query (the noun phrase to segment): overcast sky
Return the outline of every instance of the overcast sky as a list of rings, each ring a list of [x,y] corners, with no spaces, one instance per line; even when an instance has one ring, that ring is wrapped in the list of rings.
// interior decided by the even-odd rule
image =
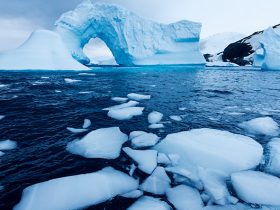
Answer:
[[[99,1],[113,2],[119,4],[129,9],[146,18],[165,23],[176,21],[184,19],[203,22],[202,37],[206,37],[213,34],[223,32],[238,32],[249,35],[257,30],[260,30],[280,23],[280,0],[94,0]],[[64,12],[73,9],[82,0],[0,0],[0,51],[14,48],[23,42],[34,29],[41,28],[52,28],[55,20]]]

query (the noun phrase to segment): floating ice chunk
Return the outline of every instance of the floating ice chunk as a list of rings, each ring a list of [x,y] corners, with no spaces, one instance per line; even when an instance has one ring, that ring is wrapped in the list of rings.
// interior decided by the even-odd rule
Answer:
[[[0,115],[0,120],[4,119],[6,117],[4,115]]]
[[[179,109],[180,111],[184,111],[188,108],[184,107],[180,107]]]
[[[154,146],[159,140],[161,138],[156,135],[152,133],[144,133],[144,134],[137,136],[131,140],[132,146],[134,148],[140,148]]]
[[[151,175],[146,179],[144,181],[140,186],[140,189],[146,192],[148,192],[157,195],[164,195],[166,192],[170,187],[171,180],[170,179],[166,173],[164,168],[162,167],[157,167]]]
[[[77,75],[84,76],[96,76],[96,74],[94,73],[80,73]]]
[[[0,157],[4,155],[5,155],[5,153],[1,151],[0,152]]]
[[[129,98],[121,97],[114,97],[110,99],[113,100],[113,101],[122,103],[127,101],[128,99]]]
[[[84,128],[82,129],[86,129],[90,127],[91,125],[91,121],[88,119],[84,119],[84,123],[82,127]]]
[[[173,164],[172,163],[168,156],[163,153],[158,153],[158,155],[157,162],[160,164],[169,165]]]
[[[172,203],[177,210],[202,210],[202,209],[204,206],[202,199],[201,199],[199,191],[196,190],[196,189],[189,187],[185,185],[180,185],[173,188],[167,190],[167,196],[168,200]]]
[[[3,88],[8,86],[9,85],[0,84],[0,88]]]
[[[202,210],[256,210],[255,208],[251,208],[251,207],[244,204],[239,203],[235,205],[229,205],[221,206],[219,205],[207,206]],[[261,210],[274,210],[272,209],[267,209],[261,208],[263,209],[258,209]]]
[[[5,141],[0,141],[0,151],[3,150],[11,150],[16,148],[17,147],[17,143],[15,141],[7,140],[3,140]]]
[[[55,93],[61,93],[63,91],[57,90],[55,90]]]
[[[143,194],[143,192],[139,190],[136,190],[132,191],[122,195],[120,196],[127,198],[138,198],[142,196]]]
[[[81,133],[86,132],[89,130],[87,129],[81,129],[69,127],[66,128],[66,129],[71,132],[74,133]]]
[[[163,114],[159,112],[155,111],[151,112],[148,116],[148,122],[151,124],[155,124],[159,123],[162,119],[163,118]]]
[[[273,120],[272,118],[268,117],[260,117],[262,118],[257,118],[246,122],[240,123],[239,126],[240,127],[244,129],[248,132],[254,134],[258,134],[271,136],[275,136],[279,135],[280,132],[278,123]]]
[[[225,175],[229,175],[233,172],[250,169],[256,167],[260,162],[263,152],[262,146],[252,138],[236,134],[230,133],[231,132],[203,128],[205,129],[196,129],[185,132],[181,132],[168,135],[165,139],[155,146],[155,149],[166,154],[178,154],[180,157],[178,164],[179,166],[195,173],[198,167],[200,166],[206,169],[221,170]]]
[[[114,197],[137,189],[138,186],[138,182],[129,176],[110,167],[108,167],[100,171],[92,173],[79,175],[60,178],[36,184],[24,189],[20,203],[15,206],[14,210],[58,210],[81,209],[86,207],[104,202]]]
[[[211,198],[211,200],[220,205],[232,204],[236,204],[239,200],[230,195],[224,178],[223,175],[218,172],[211,170],[205,170],[201,168],[199,170],[199,177],[202,183],[203,183],[204,189]]]
[[[134,150],[130,148],[126,147],[127,148],[123,148],[123,151],[138,164],[137,167],[142,171],[148,174],[151,174],[157,166],[157,151],[153,150]]]
[[[80,140],[76,140],[67,144],[67,150],[71,153],[78,155],[80,155],[87,158],[96,158],[111,159],[115,159],[119,157],[122,145],[127,141],[128,137],[123,133],[122,133],[118,127],[113,127],[109,128],[104,128],[92,131]]]
[[[72,79],[68,78],[66,78],[63,80],[67,83],[70,83],[81,82],[81,80]]]
[[[139,116],[143,114],[144,108],[145,107],[129,107],[127,108],[119,109],[115,110],[111,110],[108,112],[108,116],[114,119],[119,120],[129,120],[133,118],[135,116]]]
[[[51,77],[43,76],[42,75],[41,79],[49,79]]]
[[[83,91],[79,92],[79,94],[89,94],[93,92],[94,91]]]
[[[166,202],[162,201],[159,199],[151,197],[145,196],[144,196],[139,199],[126,210],[170,210],[172,209]]]
[[[130,133],[129,138],[131,140],[134,138],[144,134],[147,134],[147,132],[141,131],[134,131]]]
[[[133,93],[128,94],[127,96],[129,99],[138,101],[143,100],[147,100],[151,99],[151,95],[145,95]]]
[[[121,109],[130,107],[134,107],[138,105],[140,103],[136,101],[129,101],[129,102],[118,105],[103,109],[104,110],[108,111]]]
[[[149,125],[149,128],[152,129],[159,129],[164,128],[164,125],[162,124],[153,124]]]
[[[265,167],[265,171],[272,174],[279,176],[280,176],[280,138],[276,138],[269,142],[267,147],[269,156],[268,158],[268,162]]]
[[[182,117],[180,116],[173,115],[169,117],[171,118],[170,119],[174,120],[175,121],[179,121],[177,122],[182,121]]]
[[[231,180],[234,188],[239,198],[248,203],[258,204],[263,205],[269,205],[276,206],[280,205],[280,179],[274,176],[266,174],[261,172],[253,171],[246,171],[244,172],[238,172],[231,175]]]

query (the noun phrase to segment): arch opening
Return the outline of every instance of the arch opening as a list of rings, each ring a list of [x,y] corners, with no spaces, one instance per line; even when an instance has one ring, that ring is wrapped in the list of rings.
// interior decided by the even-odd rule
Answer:
[[[90,59],[90,64],[88,65],[118,65],[112,53],[112,52],[107,45],[102,39],[98,38],[91,38],[88,43],[84,46],[83,51],[86,56]]]

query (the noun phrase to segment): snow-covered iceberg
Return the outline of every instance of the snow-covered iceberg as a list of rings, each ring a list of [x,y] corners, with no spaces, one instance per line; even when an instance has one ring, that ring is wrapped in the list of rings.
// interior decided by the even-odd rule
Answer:
[[[202,167],[206,169],[211,169],[221,171],[226,176],[238,171],[250,169],[256,167],[261,161],[263,150],[262,146],[252,138],[224,131],[204,128],[205,129],[196,129],[184,132],[176,133],[169,135],[157,145],[156,144],[155,149],[162,153],[169,154],[178,154],[180,157],[178,162],[178,166],[188,169],[195,174],[197,171],[198,167]]]
[[[154,65],[177,64],[204,64],[205,60],[199,49],[199,43],[201,27],[200,23],[193,22],[185,20],[170,24],[162,24],[144,19],[129,11],[119,6],[101,3],[94,4],[89,0],[85,0],[72,11],[63,14],[57,21],[55,31],[59,33],[67,46],[73,57],[83,64],[87,64],[91,61],[83,52],[84,46],[93,38],[99,38],[104,41],[111,51],[115,59],[118,64],[127,66],[140,65]]]
[[[275,30],[271,27],[264,31],[264,32],[259,42],[260,42],[260,49],[256,51],[255,57],[254,60],[254,65],[257,66],[261,66],[263,70],[264,69],[276,70],[280,70],[280,63],[279,59],[280,55],[280,33]]]
[[[72,57],[70,52],[69,52],[59,34],[55,32],[47,30],[38,30],[33,32],[27,41],[22,45],[16,49],[5,52],[0,54],[0,69],[5,70],[88,70],[88,68],[77,61]]]
[[[26,188],[23,192],[22,198],[19,204],[15,206],[14,210],[61,210],[80,209],[101,203],[116,196],[130,192],[138,188],[138,181],[125,174],[110,167],[108,167],[100,171],[92,173],[59,178],[36,184]]]

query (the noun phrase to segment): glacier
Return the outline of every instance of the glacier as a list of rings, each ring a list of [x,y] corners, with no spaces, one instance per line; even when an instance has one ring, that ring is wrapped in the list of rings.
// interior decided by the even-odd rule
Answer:
[[[279,31],[275,30],[271,27],[264,31],[264,32],[260,40],[259,39],[260,44],[260,48],[256,51],[254,58],[254,66],[259,66],[263,69],[276,70],[280,70],[280,63],[279,59],[280,55],[280,35]]]
[[[89,0],[85,0],[72,11],[62,14],[55,24],[55,30],[61,37],[74,58],[83,64],[89,64],[90,60],[83,52],[84,46],[93,38],[99,38],[104,41],[113,54],[117,63],[124,66],[145,65],[187,64],[204,64],[205,60],[199,49],[199,43],[201,27],[200,23],[193,22],[185,20],[170,24],[162,24],[141,18],[132,12],[125,9],[117,5],[101,3],[93,3]]]

